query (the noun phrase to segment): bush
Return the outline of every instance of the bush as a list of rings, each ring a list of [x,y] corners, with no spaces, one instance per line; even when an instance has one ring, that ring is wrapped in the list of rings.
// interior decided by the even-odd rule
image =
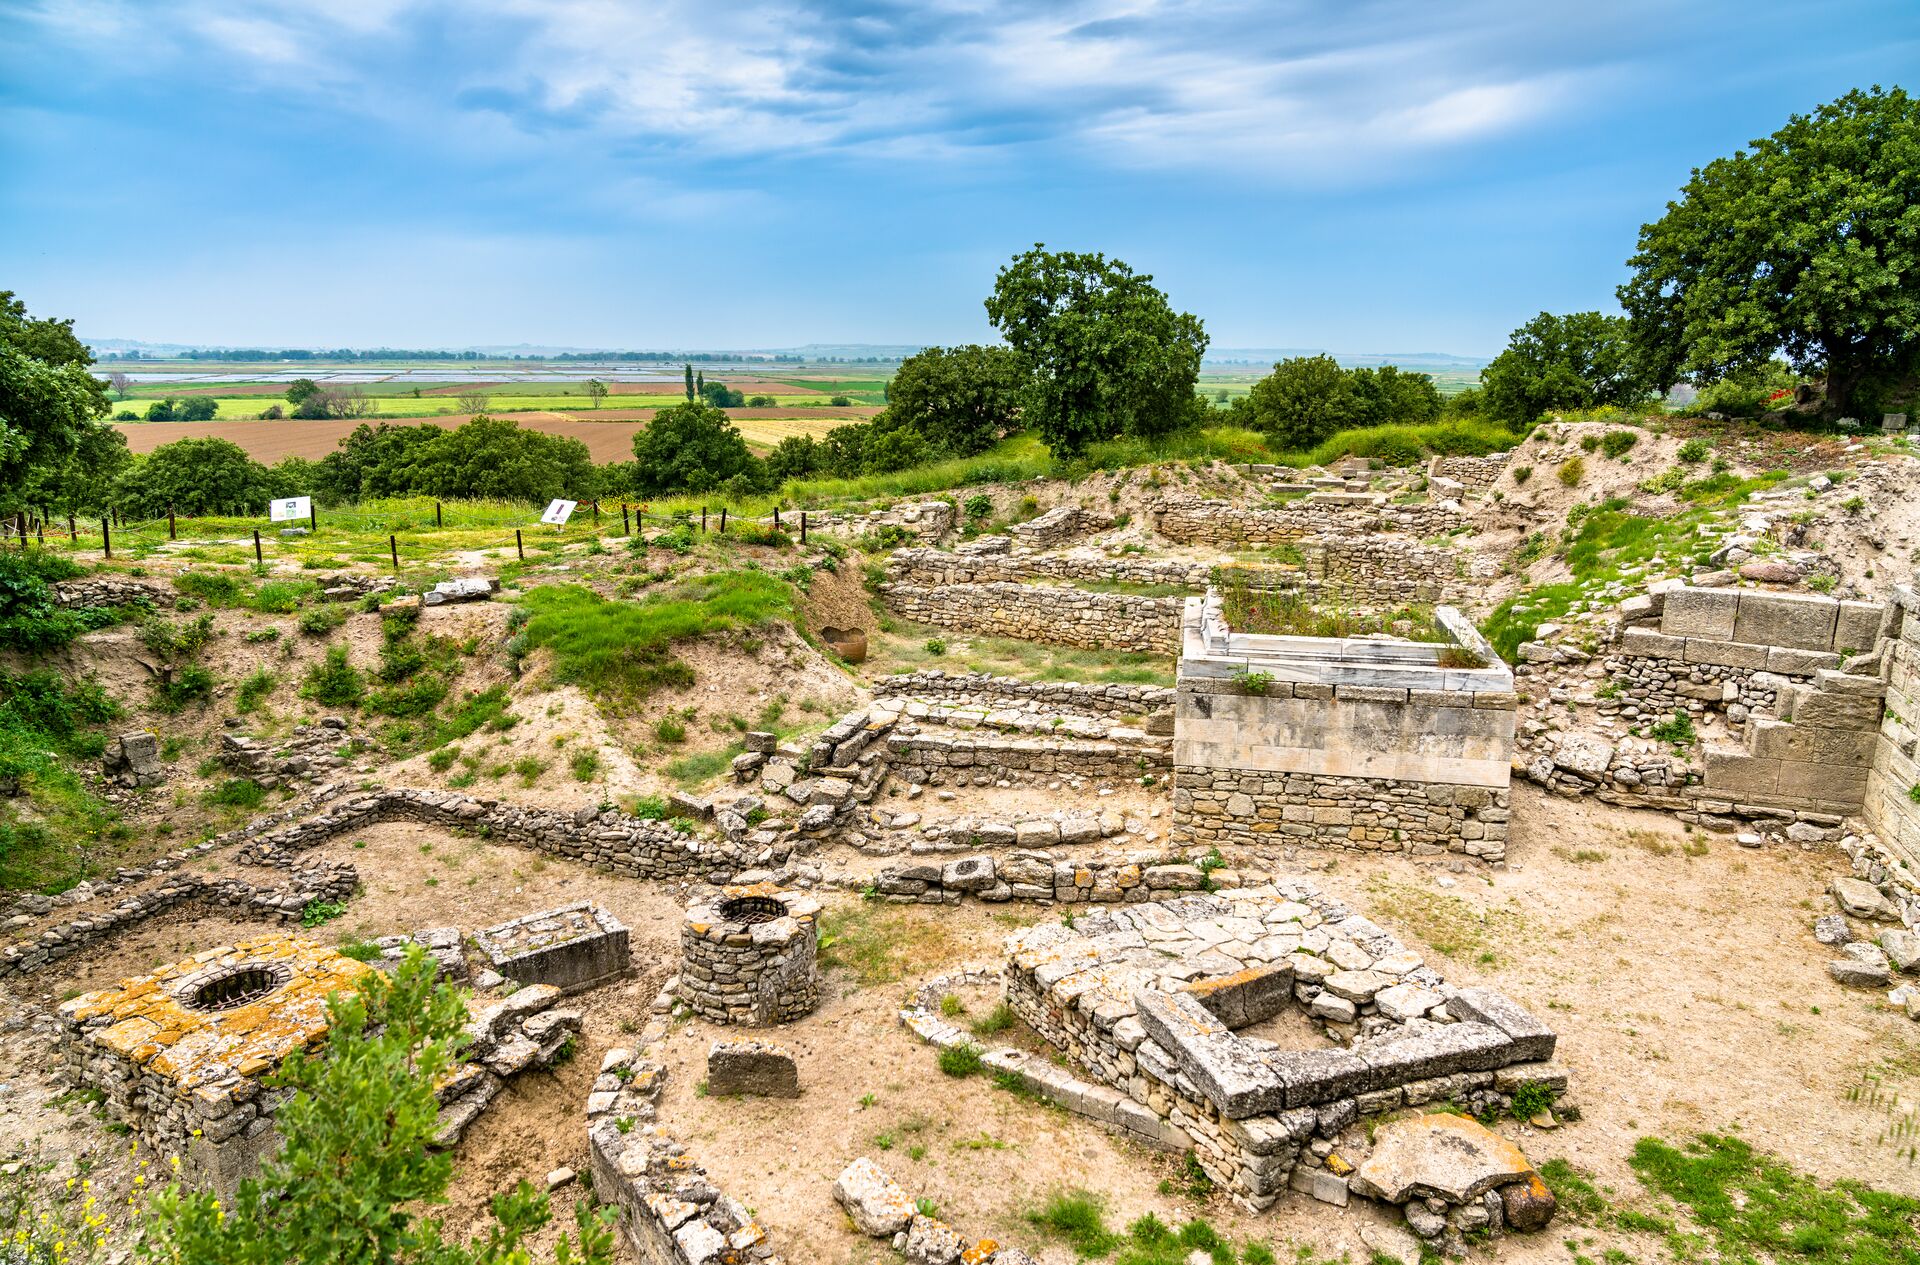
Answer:
[[[60,607],[53,601],[52,583],[84,574],[81,569],[62,557],[38,549],[21,552],[0,551],[0,647],[40,654],[60,647],[90,628],[102,627],[120,618],[117,612],[91,610],[78,612]]]
[[[990,497],[985,494],[977,494],[965,500],[964,509],[967,517],[974,521],[980,521],[991,517],[994,511],[993,503]]]
[[[301,633],[313,636],[325,636],[344,624],[348,616],[346,608],[340,604],[328,602],[308,609],[301,615],[298,623]]]
[[[655,724],[653,730],[656,739],[662,743],[675,745],[685,742],[686,732],[684,723],[676,716],[670,714],[661,717]]]
[[[1637,443],[1639,433],[1629,430],[1609,430],[1600,438],[1600,447],[1609,458],[1619,459]]]
[[[265,613],[278,614],[289,614],[298,609],[310,597],[318,592],[318,585],[311,581],[270,581],[261,585],[254,594],[252,603],[255,609]]]
[[[1704,438],[1694,437],[1681,444],[1676,453],[1677,460],[1686,464],[1696,464],[1709,457],[1712,447]]]
[[[263,668],[255,671],[242,680],[238,688],[235,701],[235,713],[246,714],[257,710],[260,704],[278,685],[278,676],[271,671]]]
[[[210,699],[217,680],[210,671],[196,664],[186,664],[173,669],[168,675],[154,681],[156,709],[169,713],[179,712],[189,706],[203,705]]]
[[[1557,477],[1562,484],[1568,487],[1575,487],[1583,480],[1585,468],[1583,458],[1575,456],[1563,463],[1557,470]]]
[[[265,790],[260,784],[249,779],[235,778],[226,780],[206,793],[207,802],[222,806],[246,808],[250,809],[259,807],[265,800]]]
[[[1525,484],[1533,473],[1533,467],[1529,465],[1515,467],[1512,471],[1512,479],[1516,486]]]
[[[433,961],[414,945],[392,973],[367,972],[355,993],[334,993],[327,1000],[327,1035],[324,1051],[289,1055],[273,1082],[293,1092],[275,1118],[282,1146],[230,1201],[175,1185],[154,1198],[141,1255],[153,1265],[219,1261],[235,1265],[301,1262],[380,1261],[472,1265],[485,1261],[530,1260],[524,1240],[548,1221],[547,1199],[525,1182],[493,1199],[485,1238],[469,1243],[426,1211],[442,1201],[453,1176],[453,1157],[432,1147],[440,1116],[434,1090],[457,1067],[468,1010],[454,986],[436,981]],[[583,1265],[610,1265],[615,1244],[607,1220],[582,1199],[575,1209],[579,1253],[563,1238],[555,1258]]]
[[[176,591],[198,599],[211,607],[238,607],[246,602],[248,586],[244,579],[231,572],[204,570],[186,572],[175,576],[172,582]]]
[[[308,670],[300,695],[326,706],[357,706],[365,696],[366,688],[363,674],[351,664],[346,647],[335,646],[328,648],[324,660]]]

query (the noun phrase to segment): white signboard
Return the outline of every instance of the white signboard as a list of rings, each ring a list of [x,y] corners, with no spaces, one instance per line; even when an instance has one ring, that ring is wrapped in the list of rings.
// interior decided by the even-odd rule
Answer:
[[[311,514],[311,498],[306,496],[277,499],[270,503],[270,520],[276,522],[308,519]]]
[[[558,527],[566,524],[578,503],[570,500],[554,499],[548,506],[540,518],[540,522]]]

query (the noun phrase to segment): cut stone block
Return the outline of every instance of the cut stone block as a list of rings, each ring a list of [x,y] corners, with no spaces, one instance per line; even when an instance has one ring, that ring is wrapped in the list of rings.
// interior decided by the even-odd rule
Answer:
[[[1731,640],[1760,645],[1824,651],[1833,649],[1839,602],[1819,596],[1746,591],[1738,594],[1737,618]]]
[[[1378,1128],[1372,1153],[1350,1180],[1355,1192],[1391,1203],[1402,1203],[1417,1197],[1433,1197],[1457,1206],[1477,1199],[1490,1190],[1525,1181],[1536,1173],[1532,1164],[1516,1145],[1467,1117],[1451,1114],[1433,1114],[1392,1121]]]
[[[797,1064],[793,1055],[784,1048],[754,1041],[720,1040],[711,1045],[707,1062],[708,1093],[715,1096],[739,1095],[765,1097],[796,1098],[800,1093]]]
[[[1724,641],[1733,641],[1740,595],[1734,590],[1712,590],[1686,587],[1672,590],[1666,594],[1660,630],[1665,636],[1679,638],[1703,638]]]

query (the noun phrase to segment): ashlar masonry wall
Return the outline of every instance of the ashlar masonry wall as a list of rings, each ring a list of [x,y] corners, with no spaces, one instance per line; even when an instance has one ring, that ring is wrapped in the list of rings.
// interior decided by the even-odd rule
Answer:
[[[1273,545],[1325,534],[1355,536],[1392,532],[1417,537],[1443,534],[1466,524],[1465,514],[1455,505],[1431,504],[1394,505],[1378,494],[1317,495],[1274,509],[1247,509],[1225,501],[1185,497],[1162,500],[1151,507],[1152,525],[1160,535],[1180,543],[1225,545]]]
[[[1468,622],[1449,607],[1437,613],[1457,642],[1453,649],[1488,665],[1476,668],[1440,667],[1442,647],[1403,642],[1257,636],[1232,633],[1220,618],[1216,597],[1188,600],[1176,695],[1174,836],[1200,846],[1298,845],[1421,856],[1454,853],[1497,862],[1505,857],[1516,702],[1511,673]]]

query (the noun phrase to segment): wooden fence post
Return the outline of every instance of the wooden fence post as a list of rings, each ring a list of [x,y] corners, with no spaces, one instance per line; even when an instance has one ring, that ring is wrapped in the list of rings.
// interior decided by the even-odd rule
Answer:
[[[632,533],[628,505],[624,502],[622,502],[623,535],[630,536]]]
[[[264,563],[261,534],[258,528],[254,528],[252,533],[254,546],[256,554],[256,562],[262,564]]]
[[[600,520],[600,505],[596,498],[592,504],[593,522],[597,530]]]
[[[703,505],[701,509],[701,530],[704,534],[707,530],[707,508]]]
[[[70,540],[70,543],[77,543],[77,526],[75,517],[71,512],[68,516]]]
[[[390,552],[393,568],[397,574],[399,569],[399,565],[397,553],[397,537],[391,533],[389,538],[390,546]]]
[[[317,509],[310,500],[310,531],[317,531]]]
[[[169,536],[170,540],[177,540],[177,531],[174,507],[170,504],[168,510],[168,514]]]
[[[800,528],[800,543],[804,544],[807,542],[808,524],[807,512],[803,510],[801,513]]]
[[[724,534],[726,530],[728,511],[727,507],[723,506],[720,511],[719,528],[720,533]]]
[[[776,505],[773,509],[773,517],[774,529],[777,531],[781,530],[780,508]]]
[[[110,533],[111,526],[108,518],[102,518],[103,545],[104,555],[108,560],[112,558]]]
[[[436,501],[435,505],[436,521],[436,528],[443,526],[442,507],[441,503]]]
[[[516,541],[516,549],[520,560],[524,561],[525,556],[521,530],[517,528],[515,533]]]

